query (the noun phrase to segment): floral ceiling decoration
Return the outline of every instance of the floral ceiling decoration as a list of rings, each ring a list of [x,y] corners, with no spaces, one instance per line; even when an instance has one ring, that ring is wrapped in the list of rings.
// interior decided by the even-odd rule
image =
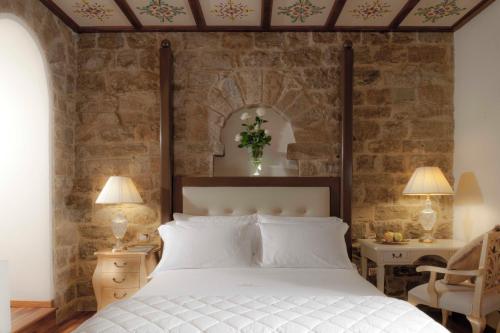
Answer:
[[[149,0],[149,2],[146,6],[142,6],[136,7],[140,12],[141,15],[148,15],[157,18],[161,22],[165,22],[167,21],[171,23],[173,22],[175,17],[179,15],[186,15],[185,7],[179,6],[175,6],[167,3],[167,0]]]
[[[376,18],[382,17],[386,14],[392,12],[389,10],[391,7],[391,5],[384,1],[378,0],[372,1],[367,1],[357,6],[355,9],[351,10],[351,12],[355,17],[363,19],[364,21]]]
[[[278,15],[285,15],[289,17],[292,23],[296,23],[298,22],[305,23],[308,18],[315,15],[323,13],[326,7],[317,6],[310,0],[297,0],[296,2],[288,6],[282,7],[278,7]]]
[[[79,0],[81,1],[74,4],[74,12],[77,14],[89,19],[96,19],[102,22],[105,21],[111,17],[113,13],[113,9],[109,8],[102,4],[88,0]]]
[[[214,8],[210,11],[215,15],[223,19],[228,19],[233,21],[244,18],[255,10],[249,8],[246,4],[240,2],[236,2],[232,0],[225,0],[227,1],[222,1],[214,5]]]
[[[404,19],[399,26],[403,28],[408,27],[414,28],[423,27],[434,27],[442,29],[455,28],[454,25],[461,26],[460,21],[470,13],[479,13],[481,10],[481,4],[485,4],[485,0],[420,0],[417,4]]]
[[[495,0],[267,0],[39,0],[76,33],[90,32],[171,31],[254,31],[258,32],[269,31],[382,31],[449,32],[456,31],[491,4]],[[28,0],[16,0],[22,2]]]
[[[414,15],[424,17],[423,23],[431,22],[434,23],[439,20],[445,17],[456,15],[459,15],[468,8],[462,8],[457,5],[457,0],[443,0],[435,5],[427,7],[422,8],[418,8]]]

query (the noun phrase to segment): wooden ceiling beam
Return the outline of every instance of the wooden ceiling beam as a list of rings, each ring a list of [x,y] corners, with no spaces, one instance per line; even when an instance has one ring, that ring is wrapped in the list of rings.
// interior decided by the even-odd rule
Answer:
[[[334,30],[335,28],[336,23],[345,5],[346,1],[347,0],[336,0],[333,6],[327,21],[325,25],[325,29],[328,30]]]
[[[206,26],[206,23],[201,6],[198,0],[188,0],[191,10],[197,26],[199,30],[205,30]]]
[[[142,24],[135,14],[132,9],[126,1],[127,0],[114,0],[116,4],[127,18],[133,27],[137,30],[142,30],[143,26]]]
[[[389,27],[390,30],[397,30],[403,21],[408,15],[416,6],[419,2],[419,0],[411,0],[406,3],[406,4],[400,11],[396,16],[391,23]]]
[[[273,4],[273,0],[262,0],[262,16],[261,20],[262,24],[262,29],[266,31],[269,31],[271,27],[272,13]]]
[[[473,8],[459,20],[452,26],[452,30],[455,31],[461,28],[462,27],[476,16],[479,14],[491,4],[496,0],[483,0]]]
[[[51,0],[41,0],[39,1],[43,4],[53,13],[59,18],[69,27],[76,33],[82,32],[81,31],[81,27],[69,16],[58,6]]]

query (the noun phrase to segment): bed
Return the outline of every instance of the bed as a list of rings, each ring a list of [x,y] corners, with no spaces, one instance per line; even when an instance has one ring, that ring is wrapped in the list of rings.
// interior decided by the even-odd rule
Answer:
[[[158,332],[290,332],[294,333],[311,332],[406,332],[439,333],[448,331],[428,316],[407,302],[387,297],[360,276],[353,266],[341,269],[319,268],[263,268],[259,266],[227,268],[175,269],[160,272],[141,290],[130,299],[111,304],[82,325],[76,332],[83,333]],[[338,216],[340,209],[340,178],[315,179],[293,178],[288,179],[262,178],[231,179],[219,178],[195,178],[177,177],[174,182],[174,211],[196,215],[241,215],[254,213],[281,216]]]

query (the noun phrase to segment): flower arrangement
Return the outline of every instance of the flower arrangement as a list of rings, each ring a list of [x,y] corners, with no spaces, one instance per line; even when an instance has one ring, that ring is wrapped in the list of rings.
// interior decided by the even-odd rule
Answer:
[[[235,140],[238,144],[238,148],[245,148],[249,149],[251,161],[254,170],[253,175],[259,176],[262,168],[262,159],[265,146],[270,145],[272,138],[268,130],[263,128],[263,124],[268,122],[264,119],[265,113],[265,109],[257,109],[255,119],[252,123],[247,123],[248,120],[252,118],[249,113],[246,112],[241,115],[240,119],[245,122],[241,125],[246,129],[235,136]]]

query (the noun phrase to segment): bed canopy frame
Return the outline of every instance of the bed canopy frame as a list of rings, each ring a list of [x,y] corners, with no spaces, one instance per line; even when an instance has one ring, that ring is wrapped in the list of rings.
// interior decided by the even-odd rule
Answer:
[[[173,134],[174,120],[173,104],[174,92],[174,60],[171,44],[167,39],[161,43],[160,54],[160,74],[161,118],[160,138],[161,152],[161,169],[160,173],[161,181],[160,203],[161,207],[161,223],[165,223],[171,220],[173,213],[182,211],[182,186],[207,187],[313,187],[321,186],[330,188],[330,215],[340,217],[351,227],[353,149],[353,49],[351,41],[346,41],[343,46],[343,51],[339,60],[342,64],[341,86],[342,122],[341,177],[179,177],[174,176],[174,138]],[[349,255],[351,256],[352,243],[350,227],[345,237]]]

